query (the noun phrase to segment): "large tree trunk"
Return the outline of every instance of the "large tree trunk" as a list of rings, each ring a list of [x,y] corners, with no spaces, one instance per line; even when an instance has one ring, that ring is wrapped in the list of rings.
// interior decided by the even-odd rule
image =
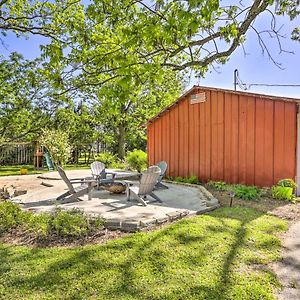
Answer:
[[[119,127],[119,131],[118,148],[118,158],[122,160],[124,159],[125,155],[125,128],[124,124],[120,124]]]

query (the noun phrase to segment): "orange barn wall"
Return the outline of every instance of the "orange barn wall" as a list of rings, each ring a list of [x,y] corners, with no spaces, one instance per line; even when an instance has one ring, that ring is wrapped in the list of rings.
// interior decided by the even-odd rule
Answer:
[[[168,176],[187,176],[196,175],[201,181],[220,180],[230,183],[241,183],[260,186],[270,186],[283,178],[295,178],[296,166],[296,104],[292,102],[277,101],[265,98],[239,94],[234,94],[222,91],[198,90],[206,93],[206,103],[190,104],[190,95],[187,95],[184,99],[154,120],[148,126],[148,154],[149,164],[152,165],[164,159],[168,164]]]

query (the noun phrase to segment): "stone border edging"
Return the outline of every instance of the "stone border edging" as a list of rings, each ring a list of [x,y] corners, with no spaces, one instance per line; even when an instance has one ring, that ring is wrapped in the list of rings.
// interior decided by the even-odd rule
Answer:
[[[219,203],[218,205],[208,207],[200,211],[194,212],[191,213],[189,210],[184,209],[173,212],[167,213],[165,216],[149,218],[143,218],[139,220],[131,220],[113,219],[105,220],[104,227],[110,230],[120,230],[126,232],[136,232],[145,229],[157,226],[167,222],[172,222],[183,218],[187,216],[191,216],[203,214],[207,213],[216,209],[220,207]]]
[[[207,202],[208,207],[218,205],[219,202],[218,199],[213,196],[203,185],[199,184],[193,184],[181,182],[176,182],[168,180],[164,180],[164,182],[172,184],[174,184],[186,186],[197,188],[201,191],[202,195],[203,194],[211,201]]]
[[[206,205],[207,207],[201,210],[194,212],[190,212],[189,210],[185,209],[178,210],[174,212],[167,213],[165,216],[148,218],[143,218],[139,220],[130,220],[114,219],[106,220],[104,225],[106,229],[115,230],[119,230],[127,232],[134,232],[160,225],[167,222],[171,222],[185,217],[189,215],[190,216],[198,215],[207,213],[216,209],[220,207],[219,201],[207,190],[201,185],[192,184],[186,183],[181,183],[164,180],[164,182],[197,188],[198,188],[203,195],[207,198]]]

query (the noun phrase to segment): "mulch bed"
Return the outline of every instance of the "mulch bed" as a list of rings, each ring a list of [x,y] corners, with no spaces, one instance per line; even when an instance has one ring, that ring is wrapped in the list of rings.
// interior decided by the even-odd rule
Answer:
[[[287,201],[281,200],[277,200],[270,197],[262,197],[259,199],[254,201],[252,200],[244,200],[233,198],[233,206],[250,207],[261,211],[278,217],[292,222],[300,220],[300,203],[295,204]],[[221,207],[230,206],[231,197],[228,192],[222,192],[214,189],[208,186],[205,186],[206,189],[210,191],[211,194],[219,200]]]
[[[102,244],[106,242],[117,238],[121,238],[129,235],[131,233],[122,232],[117,230],[115,231],[104,229],[91,236],[85,236],[73,238],[65,238],[58,236],[51,236],[46,239],[39,239],[27,232],[22,231],[18,230],[13,230],[0,236],[0,242],[5,243],[11,245],[27,245],[39,247],[53,247],[57,246],[72,247],[81,246],[89,244]]]

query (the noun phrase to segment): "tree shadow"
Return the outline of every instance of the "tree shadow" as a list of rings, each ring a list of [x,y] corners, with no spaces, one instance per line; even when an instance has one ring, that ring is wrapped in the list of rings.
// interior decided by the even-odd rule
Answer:
[[[170,268],[174,259],[179,259],[179,266],[188,273],[201,269],[201,266],[209,260],[211,254],[209,250],[213,245],[209,239],[217,233],[224,232],[233,237],[229,251],[225,253],[220,253],[224,258],[220,268],[217,281],[210,285],[197,279],[189,286],[184,284],[184,292],[181,286],[170,286],[171,291],[161,293],[162,298],[168,299],[172,293],[172,299],[225,299],[228,291],[232,286],[232,274],[234,263],[238,256],[240,248],[246,246],[247,224],[263,215],[263,213],[252,214],[243,219],[241,215],[228,212],[222,214],[217,212],[209,216],[196,216],[195,220],[208,217],[212,219],[213,225],[206,226],[204,231],[196,231],[197,222],[190,228],[189,218],[172,225],[150,233],[139,233],[121,240],[116,240],[100,246],[88,246],[81,248],[60,248],[48,249],[29,249],[22,255],[11,257],[9,247],[0,248],[0,261],[9,260],[10,264],[17,264],[26,261],[27,265],[34,265],[36,261],[46,260],[46,267],[30,275],[16,274],[9,279],[10,285],[17,289],[27,289],[27,292],[32,294],[43,289],[64,292],[68,289],[68,298],[77,297],[80,290],[84,288],[86,300],[93,293],[101,293],[103,299],[108,299],[112,296],[116,299],[128,298],[133,299],[160,299],[157,295],[149,298],[148,285],[156,284],[155,289],[159,289],[161,285],[168,284],[167,274],[177,277],[175,268],[174,274],[170,273]],[[195,247],[199,247],[197,253],[192,254],[187,251],[176,253],[179,248],[188,245]],[[227,224],[227,219],[234,219],[240,223],[235,229]],[[0,267],[1,273],[9,273],[9,269]],[[96,292],[92,285],[98,285]],[[204,247],[209,240],[209,248]],[[87,277],[93,278],[87,283]],[[175,250],[172,256],[169,251]],[[217,244],[223,241],[216,241]]]

